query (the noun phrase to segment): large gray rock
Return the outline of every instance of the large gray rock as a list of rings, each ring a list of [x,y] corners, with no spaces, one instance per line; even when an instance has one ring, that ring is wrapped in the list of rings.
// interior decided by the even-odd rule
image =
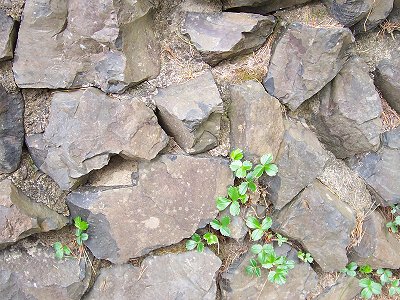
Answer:
[[[303,4],[311,0],[222,0],[224,10],[246,12],[257,13],[262,14],[266,14],[281,9],[286,8],[297,5]]]
[[[106,92],[121,92],[128,87],[158,75],[159,71],[159,46],[154,37],[153,6],[152,1],[145,0],[131,1],[122,1],[102,0],[100,5],[98,1],[91,0],[82,2],[78,0],[67,1],[63,0],[27,0],[25,4],[21,26],[19,31],[14,63],[14,73],[17,86],[25,88],[70,88],[94,85]]]
[[[14,46],[17,32],[15,22],[10,16],[9,17],[3,9],[0,9],[0,61],[5,60],[11,59],[13,56]]]
[[[385,59],[385,60],[380,61],[376,67],[375,78],[375,84],[382,94],[384,98],[389,104],[389,105],[399,113],[400,113],[400,57],[394,57],[390,60]]]
[[[347,204],[343,202],[318,180],[316,180],[301,192],[290,204],[275,214],[273,228],[277,231],[284,235],[296,240],[300,242],[325,272],[333,271],[337,271],[345,267],[348,261],[346,248],[350,243],[350,235],[355,225],[355,217],[353,212]]]
[[[154,98],[157,106],[160,123],[169,135],[173,136],[175,141],[188,153],[197,153],[206,151],[215,147],[218,143],[221,117],[223,112],[222,100],[211,72],[208,71],[202,75],[179,85],[174,85],[163,89],[159,89],[158,93]]]
[[[318,295],[314,300],[352,300],[360,293],[362,289],[359,284],[359,279],[355,277],[350,277],[342,275],[334,285],[324,289],[323,292]]]
[[[388,17],[393,8],[393,0],[374,0],[371,8],[368,12],[364,19],[363,19],[354,26],[353,30],[356,34],[368,31],[374,29]]]
[[[60,229],[68,223],[68,219],[50,209],[46,206],[32,201],[17,188],[13,185],[9,179],[6,179],[0,182],[0,250],[15,242],[32,234]]]
[[[8,93],[0,82],[0,173],[9,173],[15,171],[18,167],[20,162],[24,137],[24,126],[23,122],[24,106],[23,98],[20,92],[12,93]]]
[[[278,100],[267,94],[261,83],[254,81],[248,81],[241,84],[232,85],[229,87],[231,103],[228,110],[228,114],[230,122],[231,149],[239,148],[243,150],[246,158],[259,161],[259,158],[266,153],[272,153],[276,158],[284,133],[284,126],[281,106]]]
[[[163,149],[167,143],[167,136],[157,122],[157,118],[151,109],[137,99],[121,100],[110,97],[95,88],[68,92],[57,92],[53,94],[48,125],[45,130],[44,134],[38,134],[27,137],[26,141],[37,166],[56,181],[62,189],[66,190],[77,185],[80,179],[91,171],[107,165],[111,155],[118,154],[129,159],[144,159],[149,160],[155,157],[159,151]]]
[[[86,244],[97,258],[106,259],[114,263],[124,263],[130,258],[141,256],[156,248],[173,244],[191,236],[199,227],[203,227],[217,215],[215,200],[217,196],[225,195],[227,186],[234,182],[227,161],[215,158],[203,158],[180,155],[163,155],[150,162],[143,162],[138,165],[138,173],[132,173],[133,187],[119,185],[105,189],[99,188],[89,191],[83,190],[71,193],[66,200],[72,216],[79,215],[87,219],[90,225],[88,232],[90,237]]]
[[[322,89],[325,85],[333,79],[343,66],[347,59],[347,50],[354,39],[351,33],[348,29],[336,27],[327,28],[321,27],[313,27],[298,23],[292,23],[287,29],[277,43],[273,51],[268,72],[263,82],[264,85],[269,94],[279,99],[282,103],[287,104],[291,110],[295,110],[299,105]]]
[[[377,150],[380,144],[380,135],[382,124],[380,117],[382,112],[381,99],[375,88],[374,84],[368,73],[368,66],[359,57],[352,57],[345,65],[333,81],[324,87],[323,89],[316,97],[319,103],[319,109],[311,118],[310,122],[313,126],[320,140],[326,145],[327,149],[334,153],[337,158],[344,158],[372,150]]]
[[[182,33],[187,35],[207,63],[213,66],[217,64],[221,61],[236,56],[250,53],[258,49],[265,42],[267,37],[272,33],[275,23],[274,17],[243,13],[230,13],[226,12],[218,13],[206,13],[188,12],[182,29]]]
[[[46,247],[39,243],[25,248],[20,245],[0,252],[0,294],[2,300],[32,300],[47,299],[76,300],[80,299],[85,292],[89,285],[91,274],[91,267],[85,263],[84,259],[79,260],[74,258],[59,260],[54,259],[54,250],[50,247]]]
[[[374,269],[383,268],[396,269],[400,268],[400,258],[398,254],[400,247],[400,241],[391,233],[387,229],[385,225],[387,221],[382,216],[378,211],[374,211],[366,217],[363,223],[363,236],[361,242],[350,250],[349,259],[356,262],[360,265],[369,264]]]
[[[273,177],[263,177],[259,180],[260,184],[266,187],[268,192],[268,198],[274,205],[274,209],[281,209],[287,204],[303,189],[322,173],[329,156],[322,146],[313,132],[309,129],[305,127],[299,122],[291,122],[286,122],[286,129],[276,161],[279,171],[277,175]]]
[[[176,254],[168,254],[160,256],[152,256],[148,257],[142,262],[141,267],[135,267],[127,264],[123,265],[119,265],[101,269],[100,273],[93,287],[84,299],[87,300],[102,300],[117,299],[121,300],[138,299],[148,300],[157,299],[175,300],[176,299],[191,299],[214,300],[216,296],[216,272],[221,265],[220,259],[213,253],[207,249],[202,254],[194,251]]]
[[[262,270],[263,273],[261,277],[251,277],[245,273],[245,268],[249,263],[250,258],[255,257],[250,252],[237,259],[233,263],[222,275],[220,286],[222,294],[222,299],[228,299],[237,300],[246,299],[250,300],[263,299],[295,300],[300,299],[304,300],[317,283],[317,275],[313,270],[308,263],[300,263],[297,257],[297,251],[286,244],[281,247],[275,247],[276,254],[286,256],[291,260],[295,261],[295,265],[294,269],[290,270],[285,284],[280,286],[267,281],[267,277],[265,269]]]

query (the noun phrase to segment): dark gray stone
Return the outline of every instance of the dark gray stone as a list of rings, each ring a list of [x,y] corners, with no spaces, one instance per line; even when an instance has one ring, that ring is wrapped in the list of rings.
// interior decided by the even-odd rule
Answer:
[[[374,0],[371,8],[368,12],[364,19],[357,23],[352,30],[357,34],[365,32],[374,29],[388,17],[393,8],[393,0]]]
[[[303,4],[311,0],[222,0],[224,10],[232,11],[266,14],[282,9],[294,6]]]
[[[17,31],[15,21],[9,16],[6,13],[3,9],[0,9],[0,61],[11,59],[13,58],[13,54]]]
[[[375,84],[382,94],[384,98],[389,104],[393,109],[400,113],[400,57],[394,57],[390,60],[385,59],[385,60],[380,61],[376,67],[375,78]]]
[[[323,292],[316,297],[315,300],[352,300],[360,293],[362,289],[359,285],[359,279],[355,277],[350,277],[342,275],[334,285],[324,289]]]

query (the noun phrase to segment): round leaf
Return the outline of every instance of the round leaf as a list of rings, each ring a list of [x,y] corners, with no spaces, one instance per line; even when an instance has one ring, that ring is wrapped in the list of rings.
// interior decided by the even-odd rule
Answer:
[[[253,241],[257,241],[261,239],[262,238],[264,233],[263,231],[259,229],[255,229],[251,234],[251,237]]]
[[[275,176],[278,172],[278,167],[274,164],[267,164],[269,165],[265,165],[264,170],[269,176]]]
[[[240,211],[240,205],[238,201],[233,201],[230,207],[230,213],[232,216],[236,216],[239,215]]]
[[[266,154],[262,156],[260,160],[260,161],[262,165],[269,164],[271,163],[273,159],[273,155],[271,154]]]
[[[226,207],[232,202],[228,199],[223,197],[218,197],[216,201],[216,205],[218,210],[221,211],[225,209],[226,209]]]
[[[249,216],[246,221],[247,228],[248,227],[252,229],[260,229],[261,227],[261,226],[258,219],[257,218],[253,216]]]

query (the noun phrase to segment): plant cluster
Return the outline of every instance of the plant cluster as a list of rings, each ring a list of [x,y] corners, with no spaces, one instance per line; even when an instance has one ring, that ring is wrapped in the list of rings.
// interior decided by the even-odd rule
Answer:
[[[400,223],[400,216],[396,216],[393,221],[388,222],[386,225],[386,226],[392,233],[396,233],[399,231]],[[400,204],[396,204],[398,205],[392,205],[391,207],[391,211],[392,215],[398,214],[400,211]]]

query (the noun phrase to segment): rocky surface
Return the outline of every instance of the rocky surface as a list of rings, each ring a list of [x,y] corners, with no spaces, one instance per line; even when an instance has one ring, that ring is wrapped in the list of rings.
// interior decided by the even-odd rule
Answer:
[[[132,2],[104,0],[100,9],[94,9],[95,1],[87,1],[83,3],[77,0],[67,2],[62,0],[53,1],[27,0],[24,7],[23,18],[19,31],[14,63],[14,74],[16,82],[20,88],[70,88],[94,85],[106,92],[121,92],[130,86],[158,75],[159,71],[159,47],[154,36],[153,8],[151,1],[141,0]]]
[[[282,9],[297,5],[300,5],[310,1],[311,0],[222,0],[224,10],[243,12],[249,12],[254,13],[265,14]]]
[[[5,60],[11,59],[13,57],[13,53],[16,36],[16,28],[15,21],[9,16],[8,16],[4,10],[0,9],[0,61]]]
[[[362,289],[359,285],[359,278],[344,276],[342,275],[339,279],[334,285],[327,288],[323,290],[321,294],[314,299],[318,300],[352,300],[360,293]]]
[[[365,18],[359,22],[354,26],[353,30],[356,34],[359,33],[365,33],[366,31],[374,29],[388,17],[393,8],[393,0],[375,0],[372,4],[372,8],[368,12]]]
[[[206,71],[203,75],[179,85],[173,85],[163,89],[159,89],[158,93],[154,98],[156,104],[161,125],[169,135],[173,136],[175,141],[188,153],[200,153],[211,149],[217,146],[219,137],[221,117],[223,111],[222,100],[214,80],[213,76],[210,71]]]
[[[217,215],[215,204],[216,197],[225,194],[227,186],[233,183],[231,172],[225,160],[214,158],[198,158],[181,155],[163,155],[155,160],[138,164],[138,173],[132,174],[133,186],[117,186],[112,188],[89,191],[84,190],[71,193],[67,200],[72,216],[81,215],[91,224],[88,231],[90,239],[85,243],[96,257],[109,260],[114,263],[124,263],[130,258],[138,257],[147,253],[153,249],[173,244],[191,236],[199,227],[203,227]]]
[[[20,92],[8,93],[4,86],[0,82],[0,173],[9,173],[15,171],[18,167],[20,162],[24,137],[24,127],[23,123],[24,105],[22,96]]]
[[[274,229],[283,234],[300,242],[311,254],[323,271],[337,271],[345,267],[347,263],[346,247],[350,244],[350,234],[355,225],[355,218],[354,213],[348,205],[343,202],[325,186],[320,181],[316,180],[306,188],[286,207],[274,214]]]
[[[213,66],[217,64],[222,60],[231,58],[238,55],[248,54],[257,49],[265,42],[267,37],[272,33],[275,24],[275,20],[273,16],[263,16],[254,14],[221,12],[223,13],[203,13],[189,12],[186,16],[182,29],[182,33],[187,35],[207,63]]]
[[[399,113],[400,113],[400,79],[400,58],[399,57],[389,60],[385,59],[385,60],[380,61],[376,67],[375,76],[375,83],[377,87],[382,94],[384,98],[389,104],[389,105]]]
[[[259,158],[264,154],[271,153],[276,157],[284,134],[284,125],[281,107],[279,101],[266,93],[263,87],[259,82],[253,81],[247,81],[241,84],[231,85],[229,88],[231,102],[228,111],[228,115],[230,122],[231,149],[239,148],[243,150],[246,158],[259,162]]]
[[[194,251],[176,254],[168,254],[160,256],[152,256],[148,257],[142,262],[141,267],[134,267],[130,265],[120,265],[102,269],[93,287],[84,299],[86,300],[95,299],[132,299],[132,294],[136,298],[145,299],[196,299],[213,300],[216,296],[216,272],[221,265],[220,259],[210,250],[206,249],[204,253],[198,253]]]
[[[41,299],[79,300],[88,288],[91,275],[91,268],[85,264],[85,260],[80,260],[73,258],[61,260],[54,260],[54,250],[39,243],[28,247],[14,247],[0,252],[0,294],[2,299],[7,300],[22,299],[20,300]]]
[[[336,76],[348,58],[347,51],[354,39],[351,33],[348,29],[337,27],[326,28],[320,27],[314,27],[298,23],[294,23],[288,26],[274,48],[268,72],[263,82],[265,87],[269,94],[279,99],[282,103],[287,105],[291,110],[295,110],[301,104],[319,91]]]
[[[117,154],[130,159],[152,159],[167,143],[167,136],[158,124],[156,116],[151,109],[137,99],[122,100],[110,97],[94,88],[69,92],[57,92],[53,94],[50,111],[49,121],[44,133],[28,136],[26,141],[36,165],[44,172],[54,179],[62,189],[66,190],[77,185],[89,172],[107,165],[111,155]]]

